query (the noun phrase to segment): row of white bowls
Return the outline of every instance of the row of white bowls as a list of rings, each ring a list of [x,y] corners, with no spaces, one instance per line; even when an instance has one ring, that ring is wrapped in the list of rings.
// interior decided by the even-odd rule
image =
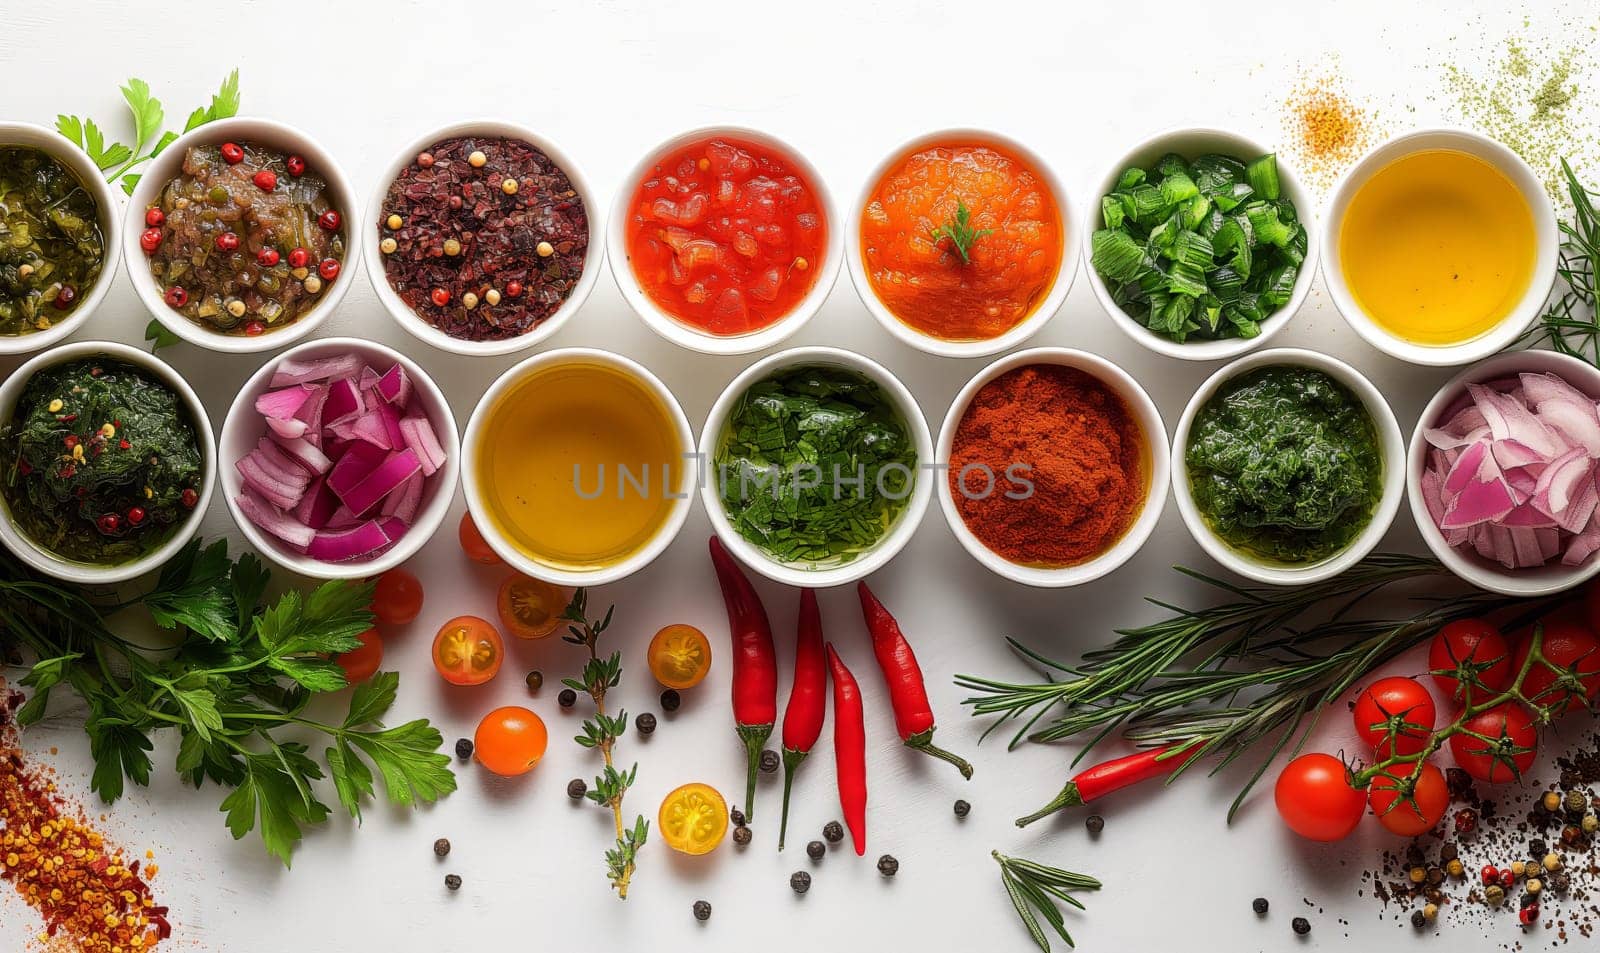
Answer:
[[[1186,406],[1169,444],[1160,413],[1142,386],[1123,370],[1101,357],[1069,348],[1035,348],[1006,355],[975,375],[952,402],[935,443],[921,409],[908,389],[882,365],[852,352],[830,347],[799,347],[771,355],[739,373],[714,403],[696,445],[690,425],[671,390],[646,368],[613,352],[586,348],[559,349],[532,356],[505,372],[482,396],[462,437],[441,390],[420,366],[391,348],[357,338],[332,338],[305,343],[267,362],[241,388],[216,442],[203,406],[183,378],[157,357],[126,345],[92,341],[67,344],[34,358],[0,384],[0,419],[8,418],[33,372],[66,361],[102,354],[145,368],[176,391],[191,410],[206,451],[206,467],[216,472],[234,519],[252,546],[292,571],[322,579],[372,576],[407,560],[439,529],[451,505],[457,478],[463,481],[468,506],[490,546],[513,568],[562,585],[598,585],[616,581],[646,566],[670,544],[685,523],[695,483],[715,531],[744,563],[777,582],[820,588],[854,582],[881,567],[905,547],[936,493],[951,531],[973,557],[1004,578],[1032,586],[1059,587],[1086,583],[1118,568],[1140,550],[1157,525],[1170,485],[1189,533],[1217,562],[1247,578],[1274,585],[1303,585],[1337,575],[1369,554],[1386,532],[1406,495],[1426,543],[1448,568],[1481,588],[1513,595],[1535,595],[1568,589],[1600,573],[1600,557],[1575,568],[1554,563],[1538,569],[1508,571],[1468,551],[1449,547],[1429,516],[1418,487],[1428,444],[1422,434],[1471,383],[1492,380],[1522,371],[1555,373],[1600,400],[1600,369],[1571,357],[1541,350],[1503,353],[1463,371],[1438,391],[1415,425],[1408,458],[1396,417],[1375,385],[1349,365],[1314,351],[1283,348],[1252,353],[1220,369],[1203,383]],[[1012,564],[988,548],[964,525],[942,469],[922,469],[896,525],[875,546],[849,563],[821,568],[788,565],[774,560],[740,536],[728,521],[714,482],[703,475],[735,404],[748,387],[784,367],[815,364],[843,367],[877,382],[908,424],[919,461],[948,462],[956,428],[977,391],[1000,375],[1021,366],[1046,363],[1076,368],[1096,377],[1124,400],[1147,437],[1149,485],[1145,503],[1126,534],[1104,554],[1074,567],[1044,568]],[[682,446],[698,446],[700,468],[681,468],[680,500],[653,541],[627,559],[602,570],[577,573],[554,569],[529,557],[494,530],[474,468],[461,465],[478,454],[484,419],[503,394],[540,369],[561,362],[595,363],[616,368],[652,390],[671,414]],[[376,559],[339,564],[317,561],[288,549],[246,519],[235,504],[242,482],[233,465],[266,431],[253,407],[280,361],[290,357],[309,359],[354,351],[374,366],[404,365],[444,446],[461,448],[428,483],[416,521],[404,540]],[[1312,566],[1285,567],[1259,563],[1228,547],[1211,531],[1192,500],[1184,453],[1193,419],[1224,383],[1255,368],[1282,365],[1318,368],[1349,388],[1363,403],[1375,425],[1383,456],[1383,493],[1366,527],[1345,551]],[[196,533],[216,484],[208,478],[194,513],[166,544],[134,562],[112,567],[92,567],[60,560],[24,539],[10,519],[0,519],[0,541],[40,571],[86,584],[125,581],[162,564]]]
[[[690,350],[722,354],[749,353],[776,345],[802,328],[820,309],[845,261],[862,302],[890,334],[918,350],[949,357],[984,357],[1010,349],[1032,337],[1061,309],[1101,218],[1077,206],[1047,160],[1017,141],[988,130],[954,129],[918,137],[890,153],[869,176],[860,196],[842,220],[822,176],[795,148],[767,133],[736,127],[710,127],[687,132],[652,149],[632,171],[614,200],[607,228],[595,193],[573,159],[535,131],[494,119],[457,123],[419,137],[394,156],[361,217],[354,188],[333,157],[312,138],[285,124],[263,119],[233,118],[201,126],[179,138],[145,169],[129,205],[139,211],[154,203],[165,183],[178,174],[188,146],[239,139],[301,154],[328,183],[331,204],[344,214],[349,231],[343,277],[327,285],[319,304],[285,329],[254,337],[216,333],[183,318],[166,305],[138,243],[143,219],[132,215],[119,228],[117,199],[87,157],[55,132],[26,124],[0,123],[0,141],[40,146],[63,159],[95,190],[109,242],[103,275],[73,314],[50,331],[0,339],[0,353],[30,351],[56,342],[85,320],[103,298],[120,256],[143,303],[162,324],[187,342],[222,352],[254,352],[280,348],[308,335],[340,304],[361,259],[380,300],[399,326],[434,347],[454,353],[496,355],[534,347],[561,329],[579,310],[594,287],[604,257],[631,308],[659,335]],[[1534,319],[1554,278],[1558,236],[1554,213],[1537,177],[1513,151],[1479,134],[1458,130],[1427,130],[1389,140],[1353,166],[1335,190],[1322,228],[1315,227],[1315,203],[1288,163],[1278,158],[1281,187],[1308,230],[1308,251],[1288,303],[1263,324],[1258,337],[1176,342],[1154,333],[1118,307],[1097,271],[1085,265],[1093,292],[1116,325],[1142,346],[1169,357],[1193,360],[1226,360],[1262,346],[1288,323],[1307,298],[1319,260],[1334,304],[1361,336],[1388,354],[1418,364],[1453,365],[1476,361],[1512,343]],[[417,154],[442,139],[461,136],[498,136],[522,139],[544,150],[568,175],[588,208],[590,257],[565,304],[531,332],[506,340],[470,341],[449,336],[415,314],[389,286],[378,244],[386,190]],[[936,142],[993,141],[1036,168],[1058,200],[1066,223],[1056,281],[1034,312],[1004,335],[982,341],[947,341],[923,334],[897,318],[878,298],[869,284],[858,240],[861,214],[879,180],[908,154]],[[625,233],[635,183],[646,178],[660,158],[690,142],[721,134],[767,145],[794,159],[811,183],[828,218],[827,250],[811,290],[786,317],[749,335],[717,336],[687,326],[662,310],[639,285],[628,264]],[[1479,156],[1503,171],[1530,201],[1538,238],[1538,266],[1525,297],[1492,333],[1454,347],[1424,347],[1397,338],[1368,318],[1346,286],[1338,260],[1337,227],[1356,188],[1380,168],[1407,152],[1448,147]],[[1094,186],[1096,197],[1112,190],[1123,169],[1149,166],[1169,151],[1191,156],[1214,151],[1250,159],[1269,150],[1245,137],[1216,128],[1170,130],[1145,140],[1112,163]]]

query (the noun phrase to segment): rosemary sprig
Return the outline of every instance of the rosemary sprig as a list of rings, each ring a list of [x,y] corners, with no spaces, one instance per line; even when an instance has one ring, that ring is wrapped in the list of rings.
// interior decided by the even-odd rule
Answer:
[[[970,263],[969,249],[980,238],[993,233],[995,229],[973,229],[970,224],[970,210],[962,200],[958,200],[957,208],[952,217],[943,224],[933,229],[930,235],[935,244],[947,239],[960,257],[964,265]]]
[[[1557,270],[1566,290],[1550,304],[1537,325],[1524,335],[1521,344],[1531,347],[1547,344],[1554,350],[1600,366],[1600,323],[1597,319],[1596,298],[1596,279],[1600,272],[1600,216],[1595,207],[1595,195],[1582,185],[1566,159],[1561,164],[1573,209],[1572,220],[1559,223],[1563,241]]]
[[[602,618],[592,621],[587,614],[587,591],[579,587],[561,617],[570,623],[564,641],[587,649],[588,658],[579,677],[563,679],[563,684],[575,691],[587,694],[594,702],[596,715],[582,724],[582,733],[574,738],[580,746],[601,751],[604,763],[603,769],[586,795],[588,800],[606,807],[612,812],[616,834],[616,845],[605,852],[609,880],[621,900],[625,899],[636,865],[637,854],[647,840],[649,824],[641,814],[630,828],[624,826],[622,808],[624,796],[636,779],[637,763],[625,771],[618,769],[614,762],[614,746],[627,728],[627,712],[619,709],[615,716],[609,715],[606,706],[607,693],[621,682],[621,653],[616,651],[603,658],[597,652],[598,640],[612,622],[614,606],[609,607]]]
[[[1001,868],[1001,879],[1014,907],[1030,935],[1043,953],[1050,953],[1050,942],[1039,920],[1040,916],[1070,948],[1075,944],[1066,928],[1063,914],[1055,903],[1062,902],[1080,910],[1086,909],[1069,891],[1096,891],[1102,887],[1101,881],[1089,876],[1006,855],[996,850],[990,853]]]

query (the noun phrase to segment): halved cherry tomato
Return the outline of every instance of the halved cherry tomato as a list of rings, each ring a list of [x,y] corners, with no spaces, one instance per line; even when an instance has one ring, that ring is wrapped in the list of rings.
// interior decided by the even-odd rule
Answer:
[[[1323,753],[1311,753],[1298,757],[1285,766],[1276,783],[1274,792],[1277,809],[1287,826],[1301,836],[1314,841],[1331,842],[1347,837],[1360,822],[1366,802],[1364,794],[1350,785],[1348,769],[1337,757]]]
[[[1353,717],[1357,734],[1369,745],[1375,748],[1381,746],[1402,755],[1416,754],[1425,746],[1436,722],[1435,704],[1427,689],[1414,679],[1405,677],[1387,677],[1374,682],[1361,692],[1354,706]]]
[[[461,547],[470,560],[481,564],[490,565],[498,564],[503,561],[490,547],[476,526],[469,512],[464,512],[459,526],[458,535]]]
[[[547,750],[548,736],[545,724],[535,712],[521,706],[505,706],[489,712],[478,725],[474,737],[474,757],[487,769],[497,775],[508,777],[524,774],[535,766]]]
[[[490,622],[478,617],[465,615],[451,619],[440,628],[433,642],[432,655],[435,668],[446,681],[456,685],[478,685],[490,680],[500,669],[504,654],[502,637]]]
[[[705,854],[715,848],[722,840],[728,827],[729,816],[725,800],[717,790],[705,784],[690,783],[673,790],[663,800],[658,812],[658,828],[667,844],[673,849],[691,855]]]
[[[1481,700],[1502,692],[1510,685],[1515,675],[1508,641],[1496,626],[1482,619],[1463,619],[1446,624],[1435,635],[1430,645],[1428,664],[1435,684],[1449,698],[1460,704],[1469,704],[1469,692]]]
[[[1540,653],[1547,665],[1535,664],[1524,678],[1521,688],[1523,696],[1536,705],[1546,708],[1553,707],[1558,715],[1580,710],[1600,699],[1600,640],[1590,628],[1580,623],[1558,620],[1546,620],[1541,627]],[[1531,639],[1520,644],[1516,654],[1513,670],[1520,672],[1530,653]]]
[[[1537,734],[1531,714],[1519,704],[1507,703],[1478,714],[1463,725],[1467,733],[1459,733],[1451,737],[1450,746],[1457,765],[1474,778],[1491,783],[1507,783],[1524,777],[1535,761],[1537,749]]]
[[[500,620],[507,630],[516,637],[524,639],[539,639],[547,636],[560,627],[567,600],[564,594],[552,584],[518,573],[506,578],[498,592],[497,607]]]
[[[1418,766],[1411,764],[1397,764],[1392,769],[1393,774],[1381,774],[1371,782],[1368,799],[1371,808],[1385,828],[1396,834],[1407,837],[1417,837],[1429,831],[1439,823],[1449,806],[1450,796],[1444,774],[1432,763],[1422,763],[1413,785],[1411,774]],[[1406,787],[1412,788],[1407,796]]]
[[[658,631],[649,644],[647,655],[649,668],[660,684],[667,688],[683,690],[690,688],[702,681],[710,670],[712,658],[709,640],[699,628],[684,624],[671,624]]]
[[[336,655],[334,661],[343,669],[348,683],[353,684],[369,678],[378,671],[382,660],[382,644],[380,634],[377,628],[371,628],[358,635],[361,644],[358,648]]]
[[[390,625],[406,625],[415,620],[420,613],[424,597],[422,584],[414,574],[403,568],[394,568],[380,575],[375,585],[372,610],[378,622]]]

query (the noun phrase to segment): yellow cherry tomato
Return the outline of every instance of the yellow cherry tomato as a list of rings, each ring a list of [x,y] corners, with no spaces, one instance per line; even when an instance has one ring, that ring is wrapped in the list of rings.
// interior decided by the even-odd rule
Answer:
[[[527,639],[544,638],[560,627],[562,614],[568,602],[561,590],[551,584],[519,573],[508,577],[500,586],[497,602],[499,617],[505,629],[518,638]]]
[[[669,793],[663,801],[658,812],[658,826],[663,838],[670,847],[685,854],[698,855],[707,853],[719,844],[727,831],[729,816],[725,800],[717,790],[705,784],[691,783],[682,786]]]
[[[520,775],[532,769],[542,757],[547,747],[548,737],[545,724],[535,712],[521,706],[506,706],[489,712],[479,724],[474,737],[474,757],[492,773],[507,777]]]
[[[711,647],[708,639],[698,628],[685,624],[673,624],[663,628],[655,634],[648,647],[648,664],[652,673],[664,687],[681,690],[693,687],[705,678],[711,667]]]
[[[497,673],[503,660],[504,650],[502,639],[493,625],[481,618],[469,615],[454,618],[444,624],[438,631],[432,647],[433,661],[437,671],[446,681],[456,685],[477,685],[488,681]]]

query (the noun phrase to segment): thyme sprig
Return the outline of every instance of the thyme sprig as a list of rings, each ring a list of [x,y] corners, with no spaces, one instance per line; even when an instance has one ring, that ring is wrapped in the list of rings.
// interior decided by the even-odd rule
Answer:
[[[1063,914],[1057,905],[1058,901],[1080,910],[1086,909],[1070,892],[1099,890],[1103,884],[1096,878],[1001,853],[996,849],[991,855],[1001,867],[1001,879],[1014,907],[1030,935],[1043,953],[1050,953],[1050,942],[1039,921],[1041,917],[1070,948],[1075,945],[1066,928]]]
[[[580,746],[601,751],[604,763],[602,771],[586,794],[587,799],[610,810],[614,820],[617,843],[605,853],[609,880],[621,900],[625,898],[636,867],[637,854],[647,840],[649,824],[641,814],[630,828],[624,826],[622,807],[625,794],[636,781],[637,763],[626,770],[617,769],[614,760],[614,746],[627,729],[627,712],[620,709],[612,716],[606,708],[607,693],[621,682],[621,653],[616,651],[605,657],[598,655],[598,639],[610,626],[615,606],[608,607],[601,619],[591,620],[587,613],[587,590],[578,588],[561,617],[570,623],[564,641],[585,648],[589,656],[578,678],[563,678],[564,685],[591,698],[595,706],[595,716],[582,722],[582,733],[574,739]]]
[[[1600,272],[1600,216],[1595,207],[1595,194],[1581,184],[1567,160],[1562,158],[1561,165],[1573,208],[1572,219],[1559,224],[1563,239],[1557,271],[1566,289],[1550,303],[1537,325],[1524,335],[1521,344],[1531,347],[1547,344],[1554,350],[1600,366],[1600,321],[1597,317],[1596,280]]]
[[[993,233],[994,229],[973,229],[970,224],[970,211],[963,200],[958,200],[957,209],[950,219],[932,230],[931,237],[935,244],[943,240],[947,240],[960,257],[963,264],[970,263],[969,251],[972,245],[980,238]]]

